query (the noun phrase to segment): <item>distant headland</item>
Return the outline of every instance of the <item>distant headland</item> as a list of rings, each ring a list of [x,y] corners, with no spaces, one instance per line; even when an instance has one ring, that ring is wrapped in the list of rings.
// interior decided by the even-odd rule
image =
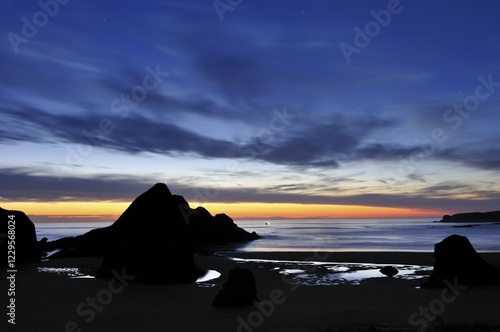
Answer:
[[[439,222],[468,223],[474,222],[475,223],[489,223],[489,222],[493,223],[500,222],[500,211],[492,211],[488,212],[482,212],[460,213],[452,215],[444,215]]]

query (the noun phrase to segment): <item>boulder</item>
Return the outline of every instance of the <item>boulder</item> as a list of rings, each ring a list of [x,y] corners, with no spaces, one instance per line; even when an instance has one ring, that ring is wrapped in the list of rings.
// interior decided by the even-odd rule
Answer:
[[[434,288],[438,288],[445,287],[447,283],[465,285],[473,285],[496,284],[500,284],[500,270],[491,265],[482,259],[473,247],[468,238],[464,236],[455,235],[451,235],[435,245],[434,253],[435,261],[433,272],[428,281],[423,283],[421,287]]]
[[[382,268],[379,271],[383,274],[387,276],[392,277],[397,274],[399,273],[398,269],[392,266],[386,266]]]
[[[36,237],[36,233],[34,224],[24,212],[0,208],[0,248],[4,256],[1,261],[0,265],[6,265],[7,263],[9,247],[9,241],[15,241],[15,264],[38,261],[41,261],[41,252]],[[12,234],[12,230],[14,230],[16,234]],[[11,234],[8,233],[10,228]],[[9,216],[13,216],[13,218],[9,218]]]
[[[230,270],[228,274],[228,280],[223,285],[223,287],[216,296],[211,305],[215,307],[230,307],[251,305],[258,300],[257,295],[255,279],[253,273],[247,269],[239,268],[237,267]]]

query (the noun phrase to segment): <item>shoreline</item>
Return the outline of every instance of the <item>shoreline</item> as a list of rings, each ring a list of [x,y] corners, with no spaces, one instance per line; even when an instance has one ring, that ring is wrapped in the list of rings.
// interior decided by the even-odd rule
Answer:
[[[313,261],[339,263],[362,263],[385,264],[398,264],[419,265],[432,266],[435,260],[432,252],[400,251],[301,251],[290,252],[274,251],[251,252],[227,251],[221,251],[213,253],[222,257],[233,257],[247,259],[291,260],[300,261],[306,260]],[[479,252],[479,255],[489,263],[500,268],[500,252]]]
[[[284,252],[232,252],[227,254],[228,257],[233,257],[251,259],[255,259],[262,258],[262,259],[311,261],[339,263],[363,263],[386,264],[400,264],[423,265],[432,265],[434,260],[433,253],[393,251],[395,252],[363,251],[316,251],[312,252],[306,251]],[[225,253],[218,253],[225,255]]]
[[[157,285],[121,284],[115,281],[116,293],[109,293],[110,280],[72,278],[54,273],[39,273],[37,267],[97,269],[102,261],[102,257],[66,258],[27,264],[19,268],[16,297],[17,309],[16,330],[31,331],[80,331],[68,329],[73,323],[82,331],[157,331],[161,330],[184,331],[236,331],[241,332],[270,331],[371,331],[370,326],[377,331],[415,331],[424,326],[431,326],[442,323],[429,321],[419,312],[420,308],[439,311],[433,318],[440,317],[446,325],[464,326],[470,324],[500,329],[497,304],[500,293],[500,286],[468,287],[447,303],[441,300],[442,290],[417,289],[422,279],[389,278],[382,275],[368,278],[356,284],[345,284],[308,286],[294,283],[280,272],[291,267],[283,261],[306,262],[310,259],[332,263],[355,263],[433,265],[432,253],[398,252],[217,252],[213,255],[194,255],[198,269],[211,269],[222,273],[221,277],[201,284]],[[228,271],[236,266],[249,269],[255,277],[260,304],[245,307],[221,309],[213,308],[210,304],[226,280]],[[500,253],[489,253],[480,255],[491,263],[500,263]],[[279,260],[268,263],[234,260],[229,258]],[[89,299],[97,299],[97,310],[88,303]],[[0,286],[4,290],[8,282],[1,279]],[[310,273],[318,276],[321,271],[312,269]],[[431,272],[422,270],[422,277]],[[8,325],[5,331],[13,330]]]

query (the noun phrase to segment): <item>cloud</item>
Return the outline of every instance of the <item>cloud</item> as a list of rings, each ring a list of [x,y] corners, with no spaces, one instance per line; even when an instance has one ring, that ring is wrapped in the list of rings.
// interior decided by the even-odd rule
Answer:
[[[56,177],[33,175],[34,170],[26,169],[19,169],[5,168],[0,170],[0,181],[2,184],[0,195],[4,201],[41,201],[45,202],[56,201],[103,201],[108,200],[112,201],[129,200],[133,199],[140,193],[148,189],[152,180],[138,177],[112,176],[96,176],[92,179],[84,178],[68,177],[62,182],[58,181]]]
[[[263,160],[277,164],[296,165],[315,167],[339,167],[340,162],[349,162],[354,160],[379,159],[393,157],[404,149],[397,149],[381,144],[370,144],[364,142],[381,130],[387,130],[397,125],[398,121],[394,119],[387,119],[364,115],[360,116],[352,115],[344,115],[339,113],[328,117],[320,117],[306,120],[296,119],[288,127],[283,130],[283,137],[277,132],[276,139],[265,145],[257,158]],[[254,140],[253,144],[249,144],[241,150],[258,149],[259,140]]]
[[[282,165],[338,167],[340,161],[348,161],[362,159],[387,158],[390,152],[380,144],[376,146],[366,146],[363,141],[378,131],[396,126],[397,121],[368,116],[359,117],[339,115],[306,119],[287,111],[291,118],[280,119],[276,112],[271,114],[275,121],[268,121],[268,125],[261,128],[268,136],[262,136],[260,131],[243,143],[213,138],[203,134],[205,130],[202,123],[195,126],[178,121],[174,123],[160,117],[156,119],[153,112],[142,112],[139,108],[130,111],[129,116],[123,119],[109,111],[103,114],[90,111],[78,114],[64,113],[55,114],[46,110],[29,107],[3,107],[0,117],[0,124],[12,129],[0,132],[0,142],[27,141],[42,143],[57,143],[82,144],[134,154],[145,152],[160,154],[195,154],[205,158],[249,158]],[[114,129],[110,132],[105,134],[99,126],[104,119],[109,122]],[[198,106],[190,104],[194,109]]]
[[[239,157],[236,146],[232,143],[210,138],[195,132],[202,132],[202,128],[195,128],[187,130],[173,123],[156,121],[152,119],[135,114],[122,120],[118,117],[111,114],[102,115],[95,113],[77,114],[59,114],[55,115],[44,110],[32,108],[8,108],[4,107],[0,116],[0,124],[11,130],[0,131],[0,142],[4,143],[26,141],[41,143],[64,143],[89,145],[131,153],[149,152],[162,154],[167,153],[195,153],[210,158]],[[100,128],[102,119],[106,119],[116,129],[104,135]]]
[[[444,149],[435,155],[438,159],[460,164],[476,169],[498,171],[500,170],[500,147],[497,139],[494,138],[490,141],[475,141],[469,142],[469,145],[459,146]]]
[[[4,106],[0,115],[0,125],[10,130],[0,131],[0,142],[5,144],[24,141],[46,144],[81,144],[133,154],[148,152],[158,154],[194,154],[204,158],[225,158],[258,160],[274,164],[291,166],[337,168],[343,163],[368,160],[375,161],[398,160],[402,157],[408,156],[419,147],[405,146],[397,142],[388,142],[379,138],[379,134],[397,128],[401,123],[398,119],[362,114],[336,114],[329,116],[307,117],[289,112],[293,117],[285,123],[279,123],[280,130],[271,130],[270,121],[258,130],[255,135],[237,140],[228,140],[211,137],[205,134],[207,130],[206,125],[173,120],[181,118],[174,115],[167,117],[155,117],[155,112],[150,111],[142,112],[140,108],[131,111],[129,116],[122,119],[110,111],[103,113],[92,111],[82,112],[78,114],[64,113],[55,113],[32,107],[14,106]],[[460,147],[437,150],[430,158],[463,164],[471,168],[496,170],[500,167],[499,148],[493,145],[482,144],[467,148]],[[189,109],[201,108],[199,115],[203,114],[202,108],[214,106],[209,102],[186,101],[178,98],[175,105]],[[103,119],[108,119],[114,128],[110,133],[101,133],[100,124]]]
[[[462,185],[455,183],[443,183],[435,187],[429,187],[412,193],[400,194],[379,194],[371,193],[348,195],[340,193],[329,195],[312,195],[307,193],[307,187],[301,184],[294,184],[266,188],[244,187],[246,188],[189,187],[186,181],[172,179],[167,181],[172,193],[182,195],[190,202],[200,201],[199,193],[208,192],[213,193],[200,203],[218,202],[227,203],[255,202],[276,203],[350,205],[384,207],[447,210],[451,212],[474,211],[484,211],[496,209],[500,198],[499,192],[482,192],[482,199],[459,198],[440,195],[434,197],[428,196],[429,192],[444,190],[448,187],[458,188]],[[90,178],[65,178],[64,182],[59,182],[53,177],[32,175],[30,170],[0,169],[0,181],[2,185],[0,196],[5,201],[115,201],[130,201],[153,185],[156,181],[152,178],[117,175],[97,176]]]

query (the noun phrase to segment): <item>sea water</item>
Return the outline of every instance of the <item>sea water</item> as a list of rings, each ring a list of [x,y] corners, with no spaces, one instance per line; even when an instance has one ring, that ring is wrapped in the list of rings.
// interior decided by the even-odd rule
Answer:
[[[468,224],[454,223],[436,223],[429,219],[296,219],[292,220],[236,220],[237,225],[250,232],[255,231],[263,238],[239,246],[236,250],[251,252],[276,251],[413,251],[430,252],[434,251],[434,245],[450,235],[455,234],[467,236],[476,250],[482,252],[500,252],[500,224],[486,223],[472,223]],[[110,225],[110,222],[58,222],[52,223],[36,223],[37,236],[39,240],[46,236],[50,241],[64,237],[80,235],[92,229]]]
[[[464,235],[468,237],[476,250],[480,252],[500,252],[500,224],[485,223],[481,224],[437,223],[427,219],[304,219],[300,220],[236,220],[237,225],[250,232],[256,231],[263,238],[236,246],[220,247],[221,250],[233,250],[249,252],[284,251],[400,251],[432,252],[435,244],[452,234]],[[286,276],[293,284],[313,286],[324,285],[358,285],[365,279],[385,276],[378,270],[386,264],[275,261],[262,259],[245,259],[232,257],[237,263],[258,262],[260,267]],[[90,222],[74,222],[36,223],[37,239],[45,237],[52,241],[62,237],[77,236],[93,229],[108,226],[112,222]],[[399,272],[395,279],[412,280],[423,278],[432,271],[432,266],[401,265],[392,265],[397,267]],[[41,268],[40,273],[55,273],[75,278],[95,277],[95,274],[89,274],[79,269],[63,268]],[[197,284],[201,287],[214,287],[221,273],[217,271],[209,271],[205,277],[198,279]],[[315,265],[314,273],[310,273],[309,263]]]
[[[263,239],[246,244],[239,250],[248,251],[410,251],[433,252],[435,244],[441,241],[448,236],[454,234],[467,236],[476,250],[484,252],[500,251],[500,224],[486,223],[480,224],[438,223],[428,219],[318,219],[312,220],[282,220],[270,221],[268,226],[265,221],[242,221],[238,225],[249,231],[256,231]]]
[[[386,276],[379,270],[390,264],[356,263],[347,263],[311,261],[297,261],[281,260],[259,259],[246,259],[232,257],[231,259],[237,263],[244,263],[253,262],[259,264],[259,268],[274,271],[285,276],[288,281],[293,284],[312,286],[335,285],[360,285],[361,281],[372,278],[380,278]],[[407,280],[423,280],[432,271],[433,267],[429,266],[394,264],[389,265],[397,268],[398,272],[394,279]]]

